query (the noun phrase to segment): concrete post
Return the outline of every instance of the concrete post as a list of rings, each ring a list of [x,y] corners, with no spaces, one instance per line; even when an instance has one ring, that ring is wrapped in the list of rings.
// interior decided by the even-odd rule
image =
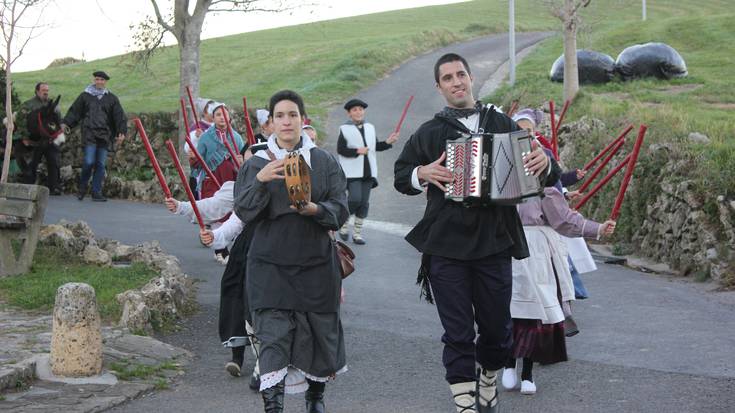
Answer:
[[[55,300],[50,359],[53,375],[65,377],[86,377],[100,374],[102,367],[102,348],[101,323],[96,301],[95,290],[90,286],[83,283],[68,283],[58,288]]]

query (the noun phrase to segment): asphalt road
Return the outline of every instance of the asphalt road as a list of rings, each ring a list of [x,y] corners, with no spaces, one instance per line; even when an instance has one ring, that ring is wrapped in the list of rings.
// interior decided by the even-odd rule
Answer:
[[[516,392],[502,392],[501,399],[505,413],[549,410],[567,412],[731,412],[735,410],[735,317],[735,294],[709,291],[711,287],[637,272],[621,267],[601,264],[598,271],[584,276],[593,298],[576,303],[573,309],[582,333],[568,340],[569,362],[534,369],[538,392],[535,396],[523,396]],[[326,401],[329,412],[454,412],[441,365],[441,330],[435,308],[418,300],[418,288],[414,285],[419,256],[401,237],[408,227],[414,224],[423,211],[422,197],[401,197],[392,188],[392,163],[401,147],[380,154],[380,186],[374,193],[365,246],[357,246],[357,271],[344,283],[347,294],[342,316],[346,337],[349,371],[327,386]],[[248,389],[246,378],[232,378],[222,369],[230,351],[221,347],[217,334],[219,283],[223,267],[213,261],[211,252],[198,244],[196,227],[167,212],[163,206],[119,201],[100,204],[68,197],[53,197],[45,217],[48,224],[62,219],[87,221],[99,237],[109,237],[130,244],[157,239],[168,253],[177,255],[185,272],[200,280],[198,297],[202,310],[184,323],[182,330],[161,339],[194,352],[197,358],[172,390],[160,391],[113,410],[120,412],[262,412],[260,396]],[[409,94],[417,96],[404,126],[405,136],[442,106],[430,75],[433,60],[442,50],[406,63],[379,84],[357,95],[371,103],[368,114],[382,137],[393,127]],[[487,78],[507,54],[507,40],[501,36],[449,47],[470,59],[476,78]],[[304,411],[302,396],[286,396],[286,412]],[[519,48],[538,39],[541,34],[519,39]],[[248,355],[244,370],[251,371],[254,359]],[[341,119],[342,111],[336,107],[332,119]],[[330,136],[326,146],[334,145],[334,136]]]

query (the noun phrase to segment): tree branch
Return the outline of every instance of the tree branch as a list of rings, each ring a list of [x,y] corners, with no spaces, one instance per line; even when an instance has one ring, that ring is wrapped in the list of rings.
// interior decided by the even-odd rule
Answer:
[[[573,8],[572,12],[571,13],[572,16],[575,16],[577,12],[580,7],[586,7],[590,4],[591,0],[580,0]]]
[[[154,10],[158,24],[162,26],[165,30],[171,32],[174,36],[178,37],[173,27],[166,22],[161,13],[158,5],[156,0],[150,0],[154,9]]]

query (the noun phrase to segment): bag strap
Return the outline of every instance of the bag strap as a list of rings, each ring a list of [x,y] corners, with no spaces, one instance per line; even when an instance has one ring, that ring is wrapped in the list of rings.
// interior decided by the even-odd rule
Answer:
[[[276,158],[272,151],[270,149],[266,149],[266,153],[270,159],[272,161],[276,160]]]

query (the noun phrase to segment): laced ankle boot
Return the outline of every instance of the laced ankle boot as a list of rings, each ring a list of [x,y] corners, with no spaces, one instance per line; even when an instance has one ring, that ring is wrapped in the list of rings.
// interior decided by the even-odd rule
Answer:
[[[352,234],[353,242],[356,244],[361,245],[365,244],[365,241],[362,237],[361,233],[364,221],[363,218],[357,218],[356,216],[354,223],[353,236]]]
[[[475,405],[476,401],[476,394],[477,382],[468,382],[452,384],[449,386],[452,393],[457,413],[476,413]]]
[[[284,399],[285,380],[282,380],[277,384],[269,388],[262,391],[261,393],[264,403],[264,413],[283,413]]]
[[[309,385],[308,389],[305,393],[306,409],[306,413],[324,413],[326,412],[324,403],[323,398],[325,386],[326,383],[319,382],[306,379]]]
[[[345,222],[338,232],[339,235],[342,240],[343,241],[347,241],[349,237],[349,222]]]
[[[483,368],[479,377],[477,384],[477,413],[498,413],[497,373],[493,370],[487,370]]]

